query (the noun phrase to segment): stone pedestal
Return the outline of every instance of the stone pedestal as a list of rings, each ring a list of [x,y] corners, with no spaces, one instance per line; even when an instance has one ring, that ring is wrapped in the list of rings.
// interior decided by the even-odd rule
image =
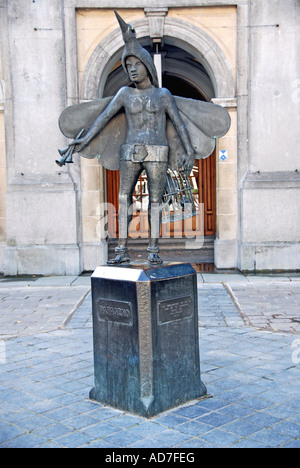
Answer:
[[[206,389],[200,378],[198,323],[197,281],[196,272],[190,264],[173,264],[154,268],[144,266],[98,267],[92,276],[95,385],[89,394],[91,398],[104,404],[148,418],[193,399],[204,396]]]

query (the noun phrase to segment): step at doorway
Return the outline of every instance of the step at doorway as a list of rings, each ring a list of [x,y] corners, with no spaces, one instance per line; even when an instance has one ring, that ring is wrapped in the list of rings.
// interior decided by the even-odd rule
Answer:
[[[184,239],[173,240],[167,239],[160,239],[160,255],[164,262],[173,262],[188,263],[192,264],[197,272],[209,272],[214,271],[214,244],[215,236],[209,236],[204,238],[203,247],[199,249],[186,249],[186,243]],[[148,241],[145,239],[128,239],[128,245],[129,253],[131,261],[135,263],[141,262],[142,263],[147,261],[147,251]],[[113,258],[115,254],[114,250],[117,245],[117,239],[110,239],[108,251],[109,258]]]

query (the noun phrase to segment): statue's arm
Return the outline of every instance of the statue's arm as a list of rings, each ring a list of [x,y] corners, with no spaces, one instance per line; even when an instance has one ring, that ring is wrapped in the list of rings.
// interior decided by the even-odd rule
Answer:
[[[122,88],[113,99],[104,111],[100,114],[84,137],[74,140],[68,145],[71,146],[77,145],[75,151],[78,152],[82,151],[86,147],[87,147],[94,137],[100,133],[111,119],[117,114],[124,105],[124,93],[126,89]]]

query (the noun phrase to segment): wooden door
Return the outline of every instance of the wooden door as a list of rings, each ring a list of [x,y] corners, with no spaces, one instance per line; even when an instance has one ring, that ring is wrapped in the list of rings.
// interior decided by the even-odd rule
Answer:
[[[203,204],[204,210],[204,236],[214,236],[216,231],[216,151],[209,157],[203,160],[198,160],[198,172],[199,202],[201,204]]]
[[[165,238],[175,238],[190,237],[197,235],[214,236],[216,229],[216,153],[214,152],[210,157],[204,160],[197,160],[190,177],[193,188],[193,193],[198,215],[187,220],[177,221],[173,223],[163,224],[161,234]],[[134,238],[148,238],[149,232],[147,207],[148,203],[147,176],[143,172],[136,186],[133,199],[134,203],[134,216],[130,228],[129,237]],[[119,205],[118,201],[119,183],[119,171],[111,171],[107,170],[107,200],[109,205],[108,218],[108,230],[110,238],[118,238],[118,221],[117,223]]]

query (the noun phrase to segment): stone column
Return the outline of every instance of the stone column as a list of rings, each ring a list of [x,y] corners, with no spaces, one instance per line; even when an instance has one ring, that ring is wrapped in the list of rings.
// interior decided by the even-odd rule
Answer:
[[[216,186],[217,194],[217,228],[215,244],[215,264],[217,268],[236,268],[238,261],[238,251],[237,247],[238,231],[238,212],[237,189],[237,141],[236,137],[237,131],[237,102],[235,98],[230,99],[212,99],[213,103],[227,108],[231,118],[231,126],[228,133],[222,138],[217,140],[216,146],[217,152],[217,167],[216,176],[217,182]]]

